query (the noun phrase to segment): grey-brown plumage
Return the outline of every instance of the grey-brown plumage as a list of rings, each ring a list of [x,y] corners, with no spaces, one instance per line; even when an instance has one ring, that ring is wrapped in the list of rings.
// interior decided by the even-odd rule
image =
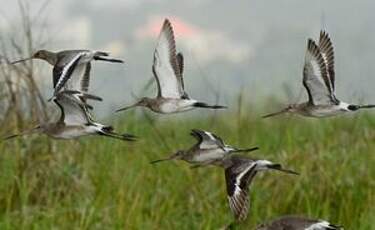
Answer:
[[[300,104],[291,104],[281,111],[263,116],[265,118],[274,116],[285,113],[292,113],[310,117],[325,117],[339,115],[347,112],[356,111],[360,109],[375,108],[375,105],[356,105],[343,102],[337,99],[335,93],[335,81],[334,58],[334,49],[330,38],[327,32],[321,30],[318,45],[311,39],[308,39],[308,43],[305,58],[305,62],[303,70],[303,85],[307,91],[308,101]]]
[[[222,164],[220,163],[225,156],[235,153],[244,152],[248,152],[253,151],[258,149],[258,147],[241,149],[225,144],[221,138],[214,134],[210,132],[202,130],[194,129],[191,131],[191,135],[197,140],[197,143],[190,148],[186,150],[179,150],[175,153],[165,159],[157,160],[150,163],[155,163],[168,160],[182,160],[195,165],[192,167],[196,167],[215,164]]]
[[[241,156],[233,155],[226,157],[222,160],[220,165],[225,169],[225,176],[227,192],[228,199],[230,208],[235,217],[236,221],[240,222],[245,220],[248,215],[250,205],[249,196],[249,187],[256,174],[260,171],[271,170],[278,170],[287,173],[294,174],[298,175],[299,174],[291,170],[285,169],[279,164],[276,164],[266,160],[259,160]]]
[[[53,66],[53,81],[54,95],[58,94],[64,87],[64,90],[72,90],[86,92],[88,91],[89,83],[90,79],[91,61],[96,60],[111,62],[123,63],[123,60],[117,59],[109,58],[109,53],[100,51],[80,50],[66,50],[58,52],[53,52],[46,50],[40,50],[35,53],[29,58],[23,59],[13,62],[13,64],[24,61],[32,59],[39,59],[44,60]]]
[[[53,100],[56,105],[60,108],[60,118],[56,121],[42,123],[34,128],[21,133],[9,136],[4,139],[8,139],[23,135],[35,133],[43,133],[53,138],[60,139],[72,139],[87,135],[101,135],[122,140],[131,141],[135,140],[135,136],[128,134],[118,134],[114,132],[112,127],[110,126],[103,125],[94,121],[85,104],[83,104],[81,100],[74,96],[74,92],[68,91],[62,91],[55,96]],[[81,94],[85,99],[89,99],[94,96],[87,94]]]
[[[328,222],[323,220],[319,220],[302,217],[292,216],[286,216],[277,219],[268,223],[262,224],[257,227],[256,230],[335,230],[344,229],[340,226],[334,225]]]
[[[209,105],[206,103],[191,99],[185,90],[183,75],[184,65],[184,61],[182,53],[176,54],[176,46],[174,34],[172,26],[169,20],[165,18],[161,31],[159,35],[157,44],[154,52],[152,69],[153,75],[156,81],[158,92],[156,98],[152,98],[144,97],[134,104],[117,110],[117,112],[127,110],[131,108],[139,106],[148,108],[154,112],[159,113],[166,114],[184,112],[197,108],[220,109],[226,108],[225,106],[217,105]]]

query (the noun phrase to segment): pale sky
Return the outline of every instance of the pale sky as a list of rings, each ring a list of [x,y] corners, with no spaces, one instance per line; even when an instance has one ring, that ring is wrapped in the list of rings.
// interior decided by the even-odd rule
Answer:
[[[373,59],[375,35],[374,16],[375,2],[371,0],[349,1],[336,0],[326,1],[289,0],[279,1],[274,0],[234,1],[200,0],[188,1],[164,0],[63,0],[51,0],[44,10],[40,11],[43,0],[28,0],[31,14],[35,19],[35,33],[40,32],[43,26],[45,32],[43,38],[49,41],[45,47],[35,47],[55,50],[84,48],[109,51],[115,56],[126,60],[125,66],[95,62],[92,74],[93,84],[91,89],[106,100],[100,106],[107,111],[132,102],[131,91],[141,95],[141,89],[152,76],[151,69],[153,51],[161,24],[165,17],[169,17],[175,27],[177,48],[185,54],[185,85],[190,95],[195,98],[205,100],[209,102],[215,100],[215,93],[220,92],[222,104],[228,103],[243,88],[249,101],[253,102],[268,95],[286,98],[283,90],[284,84],[289,84],[294,94],[298,95],[302,87],[302,68],[307,38],[311,37],[317,39],[321,28],[325,29],[330,33],[335,48],[338,98],[351,101],[375,102],[375,81]],[[3,37],[12,31],[16,31],[20,17],[17,1],[0,0],[1,7],[0,12],[0,28]],[[42,77],[49,78],[50,68],[40,63],[45,72]],[[41,81],[42,88],[50,89],[50,81]],[[150,89],[146,96],[152,96],[156,93]]]

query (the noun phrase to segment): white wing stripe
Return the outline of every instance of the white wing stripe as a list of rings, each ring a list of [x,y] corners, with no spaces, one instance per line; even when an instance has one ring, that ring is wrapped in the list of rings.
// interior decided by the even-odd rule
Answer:
[[[70,77],[65,75],[67,74],[67,73],[77,60],[83,56],[85,54],[82,52],[80,53],[79,53],[65,66],[64,67],[62,72],[56,85],[56,92],[60,90],[62,87],[62,85],[61,85],[65,80],[66,77]]]
[[[240,185],[242,177],[257,163],[253,162],[250,164],[250,165],[237,176],[236,179],[235,185],[238,186]]]

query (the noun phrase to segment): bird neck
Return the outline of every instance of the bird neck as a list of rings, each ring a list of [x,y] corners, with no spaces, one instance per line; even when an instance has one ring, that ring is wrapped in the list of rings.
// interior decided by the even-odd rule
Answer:
[[[48,62],[49,64],[54,65],[57,63],[57,53],[45,50],[44,53],[44,60]]]

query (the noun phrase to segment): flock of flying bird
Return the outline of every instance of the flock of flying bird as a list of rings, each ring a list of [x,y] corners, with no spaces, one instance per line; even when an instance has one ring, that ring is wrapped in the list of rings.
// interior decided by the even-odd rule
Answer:
[[[45,50],[40,50],[28,58],[13,62],[13,64],[31,59],[43,59],[53,66],[53,81],[54,93],[51,99],[61,111],[59,119],[53,122],[45,122],[29,130],[7,137],[7,139],[21,135],[35,133],[44,133],[54,138],[71,139],[86,135],[99,135],[129,141],[137,140],[135,136],[130,134],[120,134],[114,131],[113,127],[95,122],[89,112],[94,108],[86,102],[90,100],[103,100],[99,97],[88,93],[90,79],[91,61],[104,61],[118,63],[123,63],[122,60],[111,58],[108,53],[104,52],[85,50],[68,50],[55,53]],[[225,144],[221,138],[212,133],[203,130],[193,129],[191,135],[197,139],[197,143],[188,150],[180,150],[167,158],[154,161],[150,163],[177,159],[186,161],[196,167],[211,165],[216,165],[224,168],[229,206],[237,222],[243,221],[247,218],[249,210],[249,187],[254,177],[259,171],[276,170],[291,174],[299,174],[291,170],[283,168],[280,164],[232,154],[257,150],[258,147],[241,149]],[[295,113],[303,116],[318,117],[327,117],[366,108],[375,108],[375,105],[357,105],[345,103],[337,99],[334,92],[335,88],[334,52],[332,42],[327,32],[321,31],[318,43],[309,38],[308,41],[303,72],[303,84],[308,94],[308,101],[300,104],[292,104],[278,112],[263,116],[265,118],[285,113]],[[227,107],[219,105],[212,105],[191,98],[185,90],[183,81],[184,61],[182,53],[176,53],[175,39],[172,26],[168,19],[165,18],[154,53],[152,71],[158,86],[158,95],[154,98],[144,97],[134,104],[117,110],[121,111],[138,106],[146,107],[157,113],[166,114],[182,112],[197,108],[222,109]],[[286,216],[258,226],[257,230],[330,230],[343,228],[325,221],[292,216]]]

